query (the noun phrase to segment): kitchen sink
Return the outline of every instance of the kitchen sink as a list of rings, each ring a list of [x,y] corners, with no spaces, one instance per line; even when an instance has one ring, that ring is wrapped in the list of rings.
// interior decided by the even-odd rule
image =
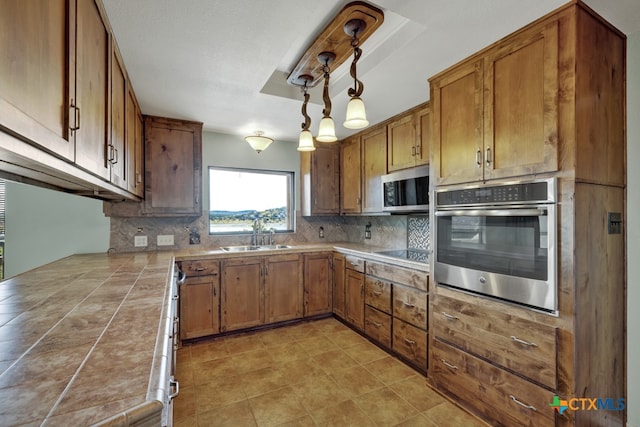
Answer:
[[[227,252],[242,252],[249,251],[268,250],[287,249],[292,247],[288,245],[239,245],[237,246],[231,246],[221,247],[221,249]]]

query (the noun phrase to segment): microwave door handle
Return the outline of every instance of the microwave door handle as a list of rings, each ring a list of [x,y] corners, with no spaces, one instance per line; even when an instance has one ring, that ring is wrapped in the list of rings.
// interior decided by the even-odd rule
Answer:
[[[539,209],[534,208],[530,209],[486,209],[464,210],[438,211],[434,212],[436,216],[446,217],[451,216],[543,216],[547,215],[547,209]]]

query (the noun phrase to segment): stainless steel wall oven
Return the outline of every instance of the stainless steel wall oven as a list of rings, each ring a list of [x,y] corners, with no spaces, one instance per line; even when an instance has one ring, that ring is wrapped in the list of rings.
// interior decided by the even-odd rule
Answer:
[[[556,178],[540,180],[437,189],[435,195],[434,278],[436,283],[502,299],[552,313],[557,312],[557,239]]]

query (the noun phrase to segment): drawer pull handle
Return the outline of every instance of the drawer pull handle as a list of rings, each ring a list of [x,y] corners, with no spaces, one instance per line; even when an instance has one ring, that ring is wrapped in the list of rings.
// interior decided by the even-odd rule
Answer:
[[[442,363],[448,368],[453,370],[457,370],[459,368],[455,365],[451,364],[447,362],[446,361],[445,359],[441,359]]]
[[[372,321],[373,325],[377,327],[378,328],[382,327],[382,324],[374,321]]]
[[[204,267],[197,267],[196,266],[195,271],[200,272],[204,271],[208,268]]]
[[[403,302],[404,305],[409,308],[414,308],[415,306],[415,305],[408,302]]]
[[[417,343],[416,342],[407,338],[404,338],[404,341],[408,344],[412,346],[413,346]]]
[[[533,411],[537,411],[537,409],[533,406],[522,402],[518,400],[515,396],[511,395],[509,395],[512,401],[521,406],[525,408]]]
[[[459,318],[459,317],[449,314],[443,311],[442,314],[446,319],[451,320],[458,320]]]
[[[382,295],[382,291],[373,291],[373,294],[377,296],[378,296]]]
[[[531,347],[535,347],[539,346],[537,344],[533,342],[529,342],[518,338],[515,336],[511,336],[510,338],[514,341],[520,344]]]

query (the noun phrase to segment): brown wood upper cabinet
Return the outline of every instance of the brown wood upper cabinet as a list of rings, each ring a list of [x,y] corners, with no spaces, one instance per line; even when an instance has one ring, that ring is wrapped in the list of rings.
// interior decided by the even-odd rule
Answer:
[[[387,168],[389,172],[412,167],[429,163],[430,119],[431,121],[429,103],[420,106],[418,110],[413,109],[389,122],[387,126],[388,137],[387,144]]]
[[[374,213],[382,211],[382,205],[381,176],[386,173],[387,143],[387,131],[385,126],[378,126],[366,132],[344,140],[341,144],[341,212],[345,214]]]
[[[559,88],[558,71],[558,25],[555,21],[542,26],[533,27],[430,79],[433,114],[433,134],[431,170],[437,184],[450,184],[548,172],[558,170],[558,115],[557,96]]]
[[[52,0],[46,2],[27,0],[23,1],[3,2],[0,27],[9,31],[0,31],[0,53],[5,59],[0,64],[0,124],[19,139],[37,145],[43,151],[35,153],[24,148],[12,148],[14,156],[13,163],[22,169],[24,175],[61,188],[75,190],[82,194],[86,189],[95,188],[87,194],[101,196],[96,188],[106,188],[121,195],[114,198],[128,198],[129,182],[127,163],[127,93],[131,90],[126,71],[111,33],[101,2],[96,0]],[[64,163],[55,162],[62,158]]]
[[[0,50],[4,58],[0,65],[0,85],[2,89],[1,111],[2,125],[61,157],[74,162],[82,168],[106,180],[111,177],[106,155],[109,134],[110,46],[110,33],[99,5],[93,0],[55,0],[46,2],[30,1],[3,2],[0,26],[12,30],[0,33]],[[30,120],[35,120],[38,125],[30,126]]]
[[[322,215],[334,215],[340,213],[339,147],[337,143],[328,143],[316,142],[316,150],[312,152],[300,152],[301,186],[301,204],[303,216]]]
[[[202,146],[202,123],[149,116],[145,116],[145,192],[144,213],[156,216],[200,216],[202,211],[201,198],[202,174],[201,168]]]

